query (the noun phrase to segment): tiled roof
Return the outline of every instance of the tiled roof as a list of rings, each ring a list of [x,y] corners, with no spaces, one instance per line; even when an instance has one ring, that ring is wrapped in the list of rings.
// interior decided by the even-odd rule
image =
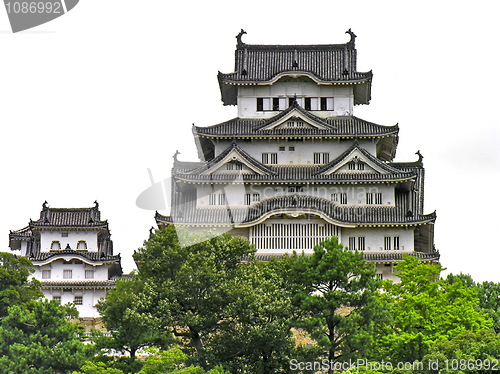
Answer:
[[[360,251],[362,252],[357,252],[362,254],[364,259],[368,261],[379,261],[383,262],[388,261],[403,261],[404,256],[410,256],[415,257],[423,261],[437,261],[440,257],[440,253],[437,251],[429,253],[420,252],[400,253],[396,253],[392,252],[388,253],[378,252]],[[283,256],[278,254],[255,254],[255,258],[259,261],[270,261],[274,258]]]
[[[252,206],[228,208],[196,208],[196,202],[186,200],[184,204],[172,208],[172,215],[168,217],[157,213],[156,218],[158,224],[172,223],[181,224],[199,224],[204,225],[219,224],[223,225],[236,224],[243,225],[257,223],[265,216],[269,216],[282,212],[304,212],[317,213],[338,224],[373,225],[411,225],[432,222],[436,219],[436,214],[419,214],[418,201],[409,201],[405,193],[397,193],[396,202],[396,207],[344,207],[333,203],[323,198],[303,195],[290,195],[271,198],[262,201]]]
[[[42,289],[77,288],[83,289],[88,288],[99,288],[110,289],[116,287],[116,281],[112,280],[85,280],[76,281],[78,280],[71,281],[73,280],[57,281],[45,281],[45,279],[42,283]]]
[[[377,166],[388,173],[395,174],[401,174],[400,170],[393,167],[388,164],[381,161],[375,157],[358,144],[357,139],[350,148],[345,151],[336,158],[329,163],[325,165],[318,170],[318,175],[334,168],[339,164],[345,161],[349,154],[355,150],[358,150],[362,154],[370,161]],[[409,173],[402,173],[409,177],[410,177]]]
[[[235,72],[227,74],[219,73],[218,77],[223,100],[226,105],[235,105],[235,91],[231,86],[241,84],[252,84],[267,82],[271,83],[283,75],[288,73],[293,76],[305,76],[322,83],[362,83],[362,88],[355,93],[355,104],[367,104],[371,97],[371,86],[372,72],[357,72],[357,55],[354,43],[354,34],[351,33],[351,39],[348,43],[342,44],[316,45],[253,45],[242,43],[240,37],[235,54]]]
[[[19,230],[16,230],[12,231],[11,229],[9,236],[10,240],[26,240],[31,238],[33,234],[31,228],[28,226],[24,228]]]
[[[276,174],[271,168],[259,162],[245,151],[234,141],[227,149],[215,158],[199,167],[195,169],[188,171],[186,174],[201,178],[206,177],[210,178],[212,175],[200,175],[198,174],[208,170],[221,161],[233,150],[240,154],[243,159],[250,164],[255,168],[260,171],[268,175],[272,175]],[[175,172],[178,172],[177,167]]]
[[[203,127],[193,126],[193,133],[201,137],[227,138],[232,139],[257,138],[271,138],[297,136],[303,137],[326,138],[364,138],[392,136],[397,136],[399,131],[398,125],[390,126],[384,126],[372,123],[353,116],[332,117],[325,119],[317,118],[327,125],[328,129],[322,129],[309,127],[305,128],[289,128],[281,127],[268,130],[259,130],[264,126],[284,116],[280,113],[274,117],[267,119],[249,119],[237,118],[215,125],[207,127]],[[310,117],[315,115],[309,113]]]
[[[57,250],[48,252],[42,252],[36,253],[28,257],[33,262],[45,261],[49,259],[63,257],[78,257],[86,259],[93,262],[119,262],[121,258],[120,255],[111,255],[103,253],[86,251],[84,250]]]
[[[42,211],[41,211],[39,220],[30,222],[30,227],[35,228],[80,228],[78,229],[87,228],[107,228],[108,224],[107,221],[100,221],[100,212],[98,208],[98,204],[96,202],[96,206],[89,208],[50,208],[44,203]]]
[[[192,170],[180,169],[174,168],[173,175],[177,180],[189,182],[200,182],[204,183],[223,182],[227,183],[236,181],[261,182],[295,182],[302,183],[327,181],[341,183],[351,183],[354,181],[369,183],[374,182],[395,182],[412,179],[416,177],[415,171],[402,171],[380,161],[365,150],[356,142],[347,150],[331,162],[323,166],[294,166],[290,165],[274,166],[267,166],[255,159],[233,142],[231,146],[214,159],[205,165]],[[385,174],[360,172],[350,173],[333,173],[326,175],[322,173],[333,168],[342,161],[356,148],[368,159],[386,172]],[[265,174],[251,174],[242,172],[224,173],[199,174],[208,170],[225,158],[232,150],[237,150],[245,160],[256,168]]]
[[[269,168],[273,173],[269,175],[252,174],[242,173],[218,173],[205,175],[186,173],[187,174],[175,173],[175,180],[190,182],[212,182],[210,183],[218,182],[229,183],[237,181],[252,182],[268,182],[272,183],[281,182],[293,182],[306,184],[312,182],[325,182],[348,183],[356,182],[373,183],[399,182],[411,179],[415,177],[415,173],[408,173],[400,172],[387,174],[371,173],[343,173],[323,175],[317,173],[321,167],[309,166],[274,166]]]

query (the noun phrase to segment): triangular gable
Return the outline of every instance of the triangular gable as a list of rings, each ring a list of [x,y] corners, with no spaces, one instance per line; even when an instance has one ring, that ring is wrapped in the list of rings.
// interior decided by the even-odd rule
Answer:
[[[304,110],[294,102],[294,104],[276,116],[271,118],[262,126],[257,130],[262,131],[280,129],[295,129],[300,128],[324,130],[331,130],[332,128],[326,121]]]
[[[200,173],[202,175],[206,175],[213,174],[218,172],[231,173],[231,172],[249,174],[269,175],[276,174],[253,158],[234,144],[211,162],[206,170]],[[242,163],[243,169],[239,171],[235,168],[228,170],[226,164]]]
[[[384,174],[401,173],[401,171],[383,163],[357,144],[355,145],[331,162],[320,169],[317,174],[322,175],[326,175],[346,173],[361,173]],[[349,168],[349,163],[354,163],[353,168]],[[361,163],[363,164],[362,168],[357,165]]]

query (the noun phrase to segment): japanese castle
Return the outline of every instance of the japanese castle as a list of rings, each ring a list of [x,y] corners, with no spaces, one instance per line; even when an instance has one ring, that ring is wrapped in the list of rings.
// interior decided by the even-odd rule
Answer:
[[[264,260],[291,251],[311,253],[315,244],[334,235],[350,249],[362,252],[365,258],[376,263],[379,278],[392,278],[392,266],[406,254],[418,257],[424,261],[438,261],[439,254],[434,247],[434,227],[436,213],[424,214],[424,172],[422,156],[418,151],[418,160],[411,162],[394,162],[398,140],[398,125],[384,126],[353,116],[355,105],[369,104],[371,97],[372,72],[357,72],[356,34],[349,30],[350,40],[344,44],[318,45],[255,45],[243,43],[243,29],[237,37],[234,72],[225,74],[219,72],[218,77],[223,105],[237,105],[238,117],[209,127],[192,126],[200,162],[179,161],[176,152],[172,172],[172,204],[169,217],[156,212],[156,221],[160,227],[173,224],[195,230],[213,230],[246,237],[255,245],[258,257]]]
[[[42,283],[42,288],[45,298],[59,300],[62,304],[73,303],[79,312],[80,317],[93,319],[100,316],[96,307],[97,302],[106,295],[107,291],[115,287],[115,277],[122,275],[121,260],[120,255],[114,255],[108,222],[101,220],[98,202],[94,207],[86,208],[50,208],[45,201],[39,219],[35,221],[30,220],[28,226],[22,229],[10,232],[9,239],[9,246],[15,254],[27,257],[32,263],[35,271],[32,276]]]

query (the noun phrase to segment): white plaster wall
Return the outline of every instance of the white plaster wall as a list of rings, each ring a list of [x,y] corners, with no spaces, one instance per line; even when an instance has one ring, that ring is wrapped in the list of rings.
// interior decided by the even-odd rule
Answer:
[[[63,260],[56,260],[48,264],[40,266],[34,266],[35,272],[33,273],[33,277],[41,281],[85,281],[108,280],[108,271],[109,265],[94,266],[84,263],[80,263],[76,264],[72,263],[74,260],[67,262]],[[85,270],[94,270],[94,279],[85,279]],[[50,279],[42,279],[42,270],[51,270],[51,275]],[[65,270],[72,270],[72,279],[64,279],[63,274]]]
[[[71,249],[76,250],[78,241],[83,240],[87,242],[87,251],[98,251],[97,236],[97,230],[61,231],[56,231],[42,230],[41,233],[41,252],[46,252],[50,251],[51,243],[54,241],[59,241],[61,245],[61,249],[65,249],[68,243]],[[62,232],[67,232],[69,237],[62,237]]]
[[[395,199],[394,186],[390,185],[377,184],[369,185],[358,185],[306,184],[295,183],[289,185],[241,184],[221,184],[212,186],[206,185],[198,185],[197,190],[197,207],[202,208],[207,207],[216,208],[221,206],[209,204],[209,195],[214,192],[226,194],[227,201],[230,206],[245,206],[245,194],[250,193],[259,193],[261,201],[267,199],[275,197],[292,195],[296,194],[306,196],[311,196],[331,200],[332,193],[347,193],[347,206],[395,207]],[[366,205],[366,193],[382,193],[383,199],[383,205]],[[289,187],[295,188],[290,191]],[[301,187],[300,191],[296,187]],[[258,203],[252,202],[251,205]]]
[[[239,143],[240,147],[258,161],[262,162],[262,153],[278,153],[278,165],[314,165],[314,153],[325,152],[330,153],[330,162],[354,145],[352,141],[344,141],[340,142],[334,141],[311,140],[300,141],[275,141],[277,140],[269,141],[265,140]],[[231,146],[231,141],[222,141],[215,144],[215,158]],[[361,140],[359,145],[373,155],[376,155],[376,145],[374,142]],[[285,147],[286,151],[279,151],[280,146]],[[290,151],[288,147],[295,147],[295,151]]]
[[[403,253],[414,252],[414,229],[394,228],[382,228],[378,227],[376,228],[341,228],[341,242],[347,247],[349,243],[349,237],[356,237],[365,236],[365,252],[382,252],[386,253],[391,252]],[[392,250],[390,251],[384,250],[384,237],[388,236],[391,237],[399,236],[401,250]]]
[[[279,111],[273,111],[257,112],[256,107],[256,97],[277,97],[287,101],[284,107],[288,107],[288,98],[293,98],[296,94],[299,105],[303,106],[302,97],[334,97],[334,111],[313,111],[317,116],[326,117],[352,114],[353,110],[353,91],[351,86],[344,86],[320,85],[313,82],[277,82],[272,85],[260,86],[244,86],[238,88],[238,97],[237,101],[238,107],[238,116],[241,118],[269,118],[279,113]]]
[[[73,303],[75,296],[83,296],[82,305],[77,305],[75,306],[79,313],[79,317],[99,317],[100,315],[97,310],[96,305],[100,299],[105,297],[107,291],[98,289],[96,290],[92,290],[73,289],[69,292],[64,292],[63,289],[47,289],[43,290],[45,298],[50,300],[57,296],[61,297],[61,304]]]

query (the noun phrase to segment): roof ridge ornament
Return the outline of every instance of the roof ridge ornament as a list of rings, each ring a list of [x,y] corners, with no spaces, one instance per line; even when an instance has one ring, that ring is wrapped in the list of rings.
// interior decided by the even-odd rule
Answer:
[[[416,150],[418,151],[414,154],[418,155],[419,159],[417,162],[421,164],[423,164],[423,158],[424,158],[422,154],[421,155],[420,150]]]
[[[236,37],[237,41],[237,44],[238,46],[243,45],[246,43],[242,42],[242,36],[245,34],[247,34],[242,28],[240,32]]]
[[[348,28],[350,29],[345,32],[345,33],[350,35],[351,38],[350,41],[346,44],[351,45],[354,47],[355,42],[355,38],[358,37],[354,34],[355,33],[351,31],[351,28]]]

